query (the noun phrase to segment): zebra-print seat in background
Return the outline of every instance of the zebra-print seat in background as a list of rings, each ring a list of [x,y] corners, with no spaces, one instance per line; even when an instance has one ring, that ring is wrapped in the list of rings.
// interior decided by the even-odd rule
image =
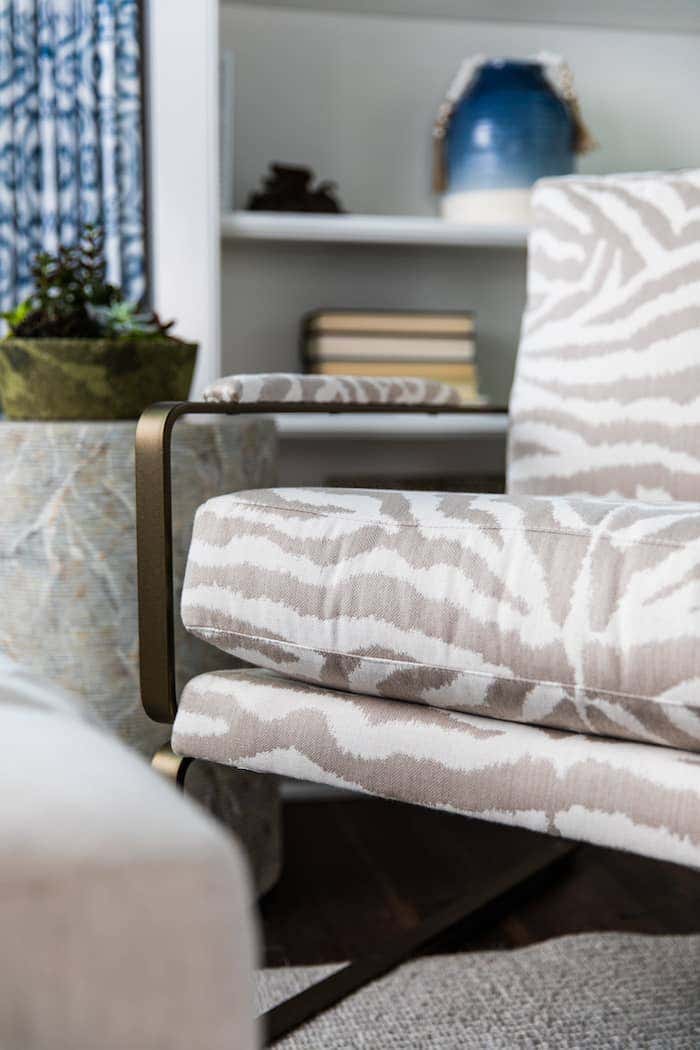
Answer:
[[[458,406],[462,399],[458,390],[445,383],[417,377],[377,377],[345,375],[324,375],[289,373],[258,373],[225,376],[204,389],[203,397],[205,401],[243,404],[250,403],[285,403],[304,402],[334,405],[351,403],[358,404]]]
[[[209,500],[196,515],[183,592],[182,617],[188,630],[236,657],[298,679],[338,689],[515,721],[700,750],[700,504],[649,504],[627,501],[335,489],[279,489],[242,492]]]

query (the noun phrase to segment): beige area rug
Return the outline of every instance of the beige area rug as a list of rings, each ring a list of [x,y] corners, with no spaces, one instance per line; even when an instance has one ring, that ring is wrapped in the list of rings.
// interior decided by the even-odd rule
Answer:
[[[409,962],[275,1044],[281,1050],[517,1050],[531,1047],[546,1050],[636,1050],[640,1048],[700,1050],[700,935],[660,937],[607,933],[568,936],[523,949],[428,957]],[[258,974],[258,1008],[263,1011],[338,968],[331,966],[266,969]]]

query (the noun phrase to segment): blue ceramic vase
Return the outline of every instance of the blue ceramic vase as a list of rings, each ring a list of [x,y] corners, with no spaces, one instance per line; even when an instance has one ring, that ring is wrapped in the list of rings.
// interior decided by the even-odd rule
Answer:
[[[442,200],[442,215],[454,221],[492,223],[529,222],[530,187],[540,177],[570,174],[574,169],[574,125],[569,108],[548,82],[541,64],[531,61],[491,60],[480,67],[452,114],[446,138],[447,190]]]

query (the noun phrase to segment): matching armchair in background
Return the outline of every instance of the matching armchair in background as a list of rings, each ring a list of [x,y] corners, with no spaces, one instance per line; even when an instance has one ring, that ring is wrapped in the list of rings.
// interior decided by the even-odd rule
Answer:
[[[549,833],[555,838],[522,859],[480,898],[460,901],[400,943],[390,945],[273,1012],[270,1035],[282,1032],[386,968],[460,916],[478,911],[567,853],[566,839],[595,843],[700,867],[700,172],[545,180],[534,191],[535,226],[529,244],[528,302],[511,401],[506,495],[330,489],[280,489],[231,493],[206,502],[196,515],[182,601],[186,628],[231,655],[233,670],[200,675],[175,696],[170,510],[170,434],[177,417],[190,413],[476,411],[456,405],[449,388],[412,381],[349,380],[304,376],[228,377],[211,386],[201,403],[155,406],[143,415],[136,438],[142,695],[150,717],[173,723],[171,768],[178,779],[195,758],[314,781]]]

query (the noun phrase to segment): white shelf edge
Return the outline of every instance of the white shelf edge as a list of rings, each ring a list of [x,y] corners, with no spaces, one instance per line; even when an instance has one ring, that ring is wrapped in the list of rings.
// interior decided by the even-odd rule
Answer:
[[[382,438],[403,441],[443,440],[458,436],[490,436],[505,437],[508,427],[508,416],[504,413],[485,413],[427,416],[416,413],[396,414],[376,412],[359,416],[354,415],[301,413],[274,415],[274,420],[281,438],[291,440],[325,439],[362,441]]]
[[[420,245],[435,246],[525,248],[527,241],[528,227],[519,225],[490,226],[484,225],[462,225],[437,218],[395,216],[294,214],[271,212],[235,211],[221,215],[221,235],[224,240],[314,243]]]

